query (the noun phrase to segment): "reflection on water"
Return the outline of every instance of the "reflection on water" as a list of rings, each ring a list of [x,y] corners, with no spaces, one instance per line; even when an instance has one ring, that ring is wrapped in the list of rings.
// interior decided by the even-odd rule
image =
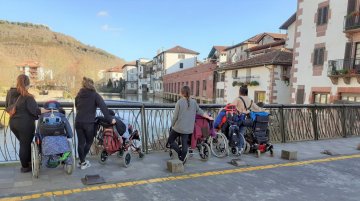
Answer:
[[[154,103],[170,103],[172,102],[155,96],[151,94],[112,94],[106,93],[108,94],[102,94],[100,93],[104,99],[105,100],[114,100],[131,101],[135,102]]]

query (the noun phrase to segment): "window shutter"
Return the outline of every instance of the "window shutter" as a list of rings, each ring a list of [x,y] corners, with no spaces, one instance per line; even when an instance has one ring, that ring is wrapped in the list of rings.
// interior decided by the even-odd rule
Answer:
[[[323,65],[324,61],[324,54],[325,50],[324,52],[325,48],[320,48],[319,51],[318,56],[319,54],[319,58],[318,63],[319,65]]]
[[[313,65],[317,65],[318,63],[318,49],[315,49],[314,52],[313,61]]]
[[[328,20],[328,6],[325,7],[321,10],[323,10],[322,13],[322,24],[326,24]]]
[[[353,43],[349,42],[347,44],[346,42],[345,51],[344,60],[348,60],[351,59],[352,53],[352,44]]]
[[[304,89],[297,89],[297,93],[296,104],[304,104]]]
[[[348,4],[347,13],[348,15],[354,11],[355,11],[356,0],[348,0]]]
[[[322,8],[319,8],[317,14],[317,25],[320,25],[321,24],[322,12]]]

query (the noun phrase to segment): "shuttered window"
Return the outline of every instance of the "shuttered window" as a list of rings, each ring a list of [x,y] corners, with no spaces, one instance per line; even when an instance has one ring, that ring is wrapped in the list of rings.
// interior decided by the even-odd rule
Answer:
[[[329,7],[327,6],[325,7],[319,8],[317,14],[317,24],[318,26],[321,25],[327,24],[328,20],[328,11]]]
[[[297,91],[296,100],[296,104],[304,104],[304,89],[299,89],[298,87]]]
[[[313,64],[314,65],[322,65],[324,64],[324,60],[325,48],[316,48],[315,50],[314,48]]]

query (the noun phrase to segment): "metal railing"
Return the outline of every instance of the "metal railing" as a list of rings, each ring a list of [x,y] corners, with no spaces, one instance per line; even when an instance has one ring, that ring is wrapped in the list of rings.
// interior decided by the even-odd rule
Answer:
[[[328,76],[332,76],[343,75],[353,74],[360,75],[360,59],[350,58],[352,59],[347,59],[329,60],[328,63]]]
[[[354,29],[360,28],[360,16],[359,12],[357,12],[350,16],[345,16],[344,19],[344,31],[348,31]]]
[[[270,129],[270,138],[273,143],[280,143],[311,140],[327,139],[360,135],[360,105],[337,105],[266,105],[265,109],[271,113],[269,129]],[[113,109],[118,117],[125,119],[137,129],[141,134],[143,147],[147,154],[152,151],[165,149],[168,132],[170,126],[174,108],[174,104],[152,104],[107,102],[109,108]],[[4,110],[4,102],[0,102],[0,119],[3,126],[0,130],[0,162],[19,160],[18,155],[19,144],[7,124],[8,120],[8,116]],[[74,110],[73,103],[61,103],[66,111],[67,117],[72,125],[74,125],[75,114]],[[199,105],[202,109],[208,112],[215,117],[224,105],[217,105],[209,104],[207,105]],[[74,149],[76,153],[77,140],[74,136]]]

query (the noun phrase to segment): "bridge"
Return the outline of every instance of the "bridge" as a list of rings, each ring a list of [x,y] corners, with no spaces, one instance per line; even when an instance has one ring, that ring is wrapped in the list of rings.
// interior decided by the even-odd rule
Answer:
[[[65,175],[62,169],[42,169],[39,180],[32,178],[31,174],[21,174],[17,156],[18,148],[17,142],[6,125],[6,114],[0,110],[2,123],[5,127],[0,130],[0,200],[107,200],[249,200],[356,200],[360,197],[359,182],[360,152],[356,149],[360,141],[360,105],[267,105],[266,109],[271,112],[271,139],[275,146],[275,156],[271,157],[267,155],[257,158],[250,154],[240,158],[246,164],[242,167],[236,167],[228,163],[234,157],[218,158],[213,157],[207,162],[202,162],[196,152],[185,166],[185,173],[172,174],[166,170],[165,165],[169,157],[165,145],[174,104],[155,105],[151,104],[120,104],[112,102],[108,106],[116,110],[118,116],[127,119],[139,129],[142,135],[142,141],[147,153],[144,159],[140,159],[134,154],[130,168],[125,168],[120,166],[118,158],[112,157],[106,165],[99,165],[97,155],[90,156],[92,167],[86,170],[76,170],[73,175]],[[106,183],[93,186],[84,186],[80,180],[87,174],[99,174],[105,178]],[[298,151],[298,161],[287,161],[280,158],[281,149]],[[73,103],[61,103],[66,109],[69,120],[73,122],[74,112]],[[210,113],[216,114],[221,106],[217,105],[200,105]],[[323,150],[330,150],[330,156],[322,154]]]

